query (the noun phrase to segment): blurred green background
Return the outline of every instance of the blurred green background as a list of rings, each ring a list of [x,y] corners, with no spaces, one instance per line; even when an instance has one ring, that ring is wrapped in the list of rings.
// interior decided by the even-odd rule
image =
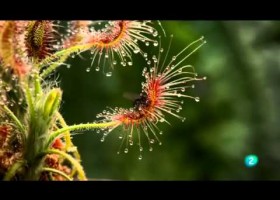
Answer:
[[[186,98],[181,115],[187,118],[184,123],[169,115],[165,116],[173,125],[160,124],[160,129],[165,131],[161,138],[162,146],[155,145],[152,152],[145,148],[142,161],[138,160],[138,149],[136,145],[126,154],[117,154],[120,143],[118,130],[113,132],[106,138],[104,143],[99,142],[102,135],[91,131],[80,134],[74,136],[74,143],[78,146],[82,159],[82,163],[89,178],[95,180],[111,180],[264,180],[280,179],[280,132],[279,123],[280,111],[279,107],[280,99],[279,90],[280,84],[280,23],[276,21],[161,21],[167,35],[174,34],[170,55],[174,55],[191,42],[203,35],[208,43],[188,59],[188,63],[193,65],[200,76],[207,76],[207,81],[196,82],[196,88],[189,91],[192,96],[200,96],[201,100],[199,103]],[[63,90],[63,104],[61,110],[68,124],[87,122],[95,120],[95,116],[108,106],[113,107],[131,107],[132,101],[124,97],[125,93],[140,93],[143,79],[141,72],[145,64],[144,59],[136,54],[133,66],[117,66],[113,72],[113,77],[107,77],[101,72],[96,72],[93,67],[89,73],[85,71],[91,64],[90,55],[85,53],[82,58],[69,59],[70,69],[62,67],[58,70],[60,84]],[[244,157],[249,154],[256,154],[259,158],[259,164],[253,168],[246,168],[244,164]],[[145,52],[155,51],[153,47],[146,47]],[[163,46],[168,44],[168,37],[163,40]]]

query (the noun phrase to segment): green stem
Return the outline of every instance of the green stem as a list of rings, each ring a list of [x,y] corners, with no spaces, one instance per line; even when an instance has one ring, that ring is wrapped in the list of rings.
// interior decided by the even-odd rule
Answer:
[[[25,162],[21,160],[21,161],[16,162],[14,165],[12,165],[6,173],[3,180],[8,181],[12,179],[10,178],[13,178],[18,170],[25,164]]]
[[[55,149],[50,149],[46,150],[43,154],[57,154],[63,157],[69,161],[70,161],[74,168],[75,167],[77,169],[78,175],[81,180],[87,180],[87,178],[86,177],[83,169],[79,162],[73,158],[73,157],[66,153],[62,151]]]
[[[54,62],[46,69],[41,73],[41,77],[44,79],[45,78],[53,71],[61,65],[62,65],[65,60],[70,56],[66,54],[67,55],[62,56],[59,58],[59,62]]]
[[[71,139],[70,133],[69,131],[65,131],[65,139],[66,145],[65,149],[67,150],[72,146],[73,146]],[[57,111],[56,116],[57,118],[63,128],[68,127],[68,126],[65,121],[61,114],[58,112]]]
[[[38,73],[36,73],[35,76],[35,97],[39,94],[41,94],[42,90],[40,82],[40,78]]]
[[[25,86],[25,90],[26,100],[28,105],[30,117],[32,118],[34,115],[35,110],[34,112],[34,106],[31,93],[30,89],[27,83]]]
[[[78,45],[67,48],[69,49],[64,49],[56,53],[49,57],[48,57],[38,64],[38,68],[40,69],[45,66],[48,65],[50,66],[44,70],[41,75],[42,79],[46,77],[53,71],[58,67],[73,53],[84,51],[88,50],[89,49],[95,45],[97,43],[90,43],[88,44]],[[53,61],[56,60],[55,62]]]
[[[69,149],[74,146],[71,140],[71,138],[70,131],[66,131],[65,134],[64,138],[65,140],[66,146],[65,144],[65,149],[68,153],[68,151],[72,149]],[[58,111],[56,114],[57,119],[62,127],[65,128],[63,127],[68,127],[68,126],[63,117]],[[80,162],[81,158],[77,148],[76,147],[74,151],[73,152],[72,150],[74,158]],[[76,172],[76,169],[73,169],[70,176],[73,177],[73,176]]]
[[[42,171],[45,171],[59,174],[60,175],[67,179],[67,180],[72,181],[73,179],[68,176],[68,175],[61,171],[56,169],[44,167],[43,169],[42,167]]]
[[[24,140],[26,139],[25,130],[25,129],[23,125],[20,121],[9,108],[5,105],[4,106],[3,105],[4,109],[7,113],[15,122],[19,128],[22,134]]]
[[[119,123],[116,121],[111,121],[113,122],[101,123],[83,124],[74,125],[66,127],[64,127],[55,131],[56,132],[51,133],[50,138],[47,144],[49,145],[46,147],[49,147],[56,137],[57,138],[61,136],[61,134],[62,134],[68,131],[81,130],[88,130],[98,128],[104,128],[116,125]]]

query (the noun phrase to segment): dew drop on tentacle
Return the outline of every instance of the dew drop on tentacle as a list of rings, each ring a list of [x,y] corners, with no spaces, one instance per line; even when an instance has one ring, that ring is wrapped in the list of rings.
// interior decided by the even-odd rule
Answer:
[[[139,148],[140,153],[141,152],[143,151],[143,147],[141,145]]]
[[[111,77],[112,76],[112,72],[107,72],[106,75],[107,77]]]
[[[125,148],[124,151],[124,153],[128,153],[128,148]]]
[[[138,48],[136,48],[132,51],[136,54],[140,52],[140,49]]]
[[[158,31],[155,30],[153,33],[154,38],[155,37],[158,36]]]

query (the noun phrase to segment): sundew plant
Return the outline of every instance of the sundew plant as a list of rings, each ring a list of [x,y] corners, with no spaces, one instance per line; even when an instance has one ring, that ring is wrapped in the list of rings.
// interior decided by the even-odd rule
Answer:
[[[80,137],[74,133],[78,131],[90,130],[102,133],[101,142],[112,134],[121,133],[118,153],[128,153],[130,148],[139,148],[139,153],[135,158],[143,160],[142,151],[153,151],[154,145],[161,145],[161,123],[171,124],[169,117],[174,117],[184,122],[186,117],[178,115],[183,108],[183,102],[187,97],[199,103],[199,97],[194,97],[187,94],[190,89],[194,88],[194,82],[207,79],[198,76],[193,66],[187,63],[187,58],[206,43],[202,37],[190,43],[186,41],[185,47],[175,55],[169,55],[173,36],[165,32],[159,21],[72,21],[66,22],[42,20],[44,21],[0,21],[0,161],[0,179],[7,180],[87,180],[77,148],[72,142],[72,137]],[[87,51],[91,54],[91,65],[86,70],[94,69],[108,77],[121,66],[134,68],[143,67],[142,75],[144,79],[142,90],[134,100],[132,108],[108,107],[104,108],[103,112],[96,115],[96,121],[71,125],[66,122],[60,112],[60,108],[63,95],[62,89],[58,87],[57,80],[53,75],[58,67],[69,67],[68,60],[76,56],[80,56]],[[145,60],[146,66],[136,66],[133,61],[135,57],[140,57]],[[146,46],[157,50],[155,54],[151,54],[142,49]],[[162,40],[168,40],[168,46],[163,47]]]

